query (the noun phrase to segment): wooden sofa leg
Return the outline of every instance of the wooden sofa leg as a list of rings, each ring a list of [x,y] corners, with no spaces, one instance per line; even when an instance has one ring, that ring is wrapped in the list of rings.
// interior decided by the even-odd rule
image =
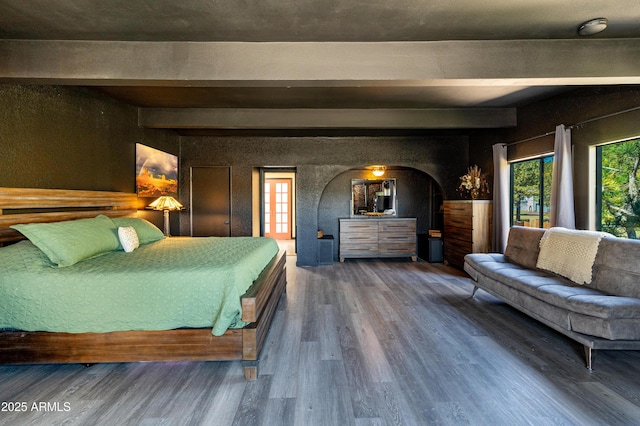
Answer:
[[[586,345],[584,345],[585,356],[586,360],[586,368],[590,370],[592,370],[592,348],[591,348]]]
[[[472,298],[474,297],[476,293],[479,288],[478,286],[474,286],[471,297]]]

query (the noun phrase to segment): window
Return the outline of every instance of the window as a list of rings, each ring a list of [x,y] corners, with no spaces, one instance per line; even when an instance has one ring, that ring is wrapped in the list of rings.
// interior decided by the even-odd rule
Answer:
[[[596,147],[596,218],[600,218],[596,222],[598,229],[612,234],[619,237],[635,239],[640,238],[640,197],[638,185],[640,160],[640,138],[604,145]]]
[[[541,228],[549,228],[549,213],[551,186],[551,179],[553,167],[553,155],[544,157],[512,163],[510,168],[511,176],[510,182],[511,186],[511,225],[527,226]]]

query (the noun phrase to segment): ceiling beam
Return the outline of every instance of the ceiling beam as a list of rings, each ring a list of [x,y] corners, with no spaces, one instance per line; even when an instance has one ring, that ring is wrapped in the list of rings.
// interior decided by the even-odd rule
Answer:
[[[206,86],[272,86],[276,87],[305,86],[430,85],[524,85],[640,84],[640,39],[568,39],[564,40],[389,42],[284,42],[260,43],[230,42],[161,42],[0,40],[0,82],[87,85],[111,85]]]
[[[223,108],[138,108],[139,127],[154,128],[191,129],[205,128],[224,129],[360,129],[368,128],[387,129],[458,129],[512,127],[516,126],[516,108],[425,109],[264,109],[242,108],[227,109]]]

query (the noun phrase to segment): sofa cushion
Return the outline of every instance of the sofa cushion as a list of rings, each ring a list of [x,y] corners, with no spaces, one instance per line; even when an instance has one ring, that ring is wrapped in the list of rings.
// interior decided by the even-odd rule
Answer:
[[[566,309],[559,308],[522,292],[514,288],[505,285],[501,282],[485,276],[480,276],[479,281],[479,287],[518,309],[539,320],[543,320],[565,330],[570,330],[569,313]]]
[[[540,240],[544,234],[544,229],[515,226],[510,229],[506,250],[504,256],[510,261],[531,269],[535,269],[538,257]]]
[[[496,267],[497,265],[508,264],[508,262],[503,254],[483,253],[473,253],[465,255],[463,268],[471,277],[474,281],[478,281],[478,274],[480,273],[484,274],[491,267]]]
[[[593,269],[593,279],[592,286],[605,293],[620,296],[640,298],[640,258],[640,241],[618,238],[604,238],[600,243]]]
[[[567,280],[561,277],[554,276],[538,270],[538,274],[521,275],[516,277],[510,277],[509,282],[508,282],[510,286],[531,296],[539,298],[539,289],[546,286],[566,286],[570,289],[572,284]]]
[[[611,318],[605,319],[597,317],[579,314],[571,311],[569,314],[570,330],[587,335],[595,336],[611,340],[640,340],[640,318]]]
[[[595,316],[603,318],[615,318],[640,319],[640,299],[616,296],[602,295],[589,295],[586,294],[573,296],[569,299],[570,307],[573,312],[582,313],[586,315]]]
[[[465,256],[465,270],[472,266],[476,275],[480,274],[485,275],[501,282],[506,285],[528,293],[533,294],[537,285],[557,284],[559,280],[568,283],[570,282],[562,278],[553,276],[547,272],[534,269],[530,269],[508,261],[506,256],[498,254],[491,254],[474,253]],[[525,283],[521,283],[523,279],[529,280]],[[526,289],[531,286],[531,289]]]
[[[563,285],[550,285],[538,287],[537,297],[544,301],[576,313],[603,318],[640,318],[640,299],[606,295],[595,290],[583,287],[571,287]]]
[[[524,269],[518,265],[509,262],[504,255],[491,253],[474,253],[472,254],[467,254],[464,259],[465,259],[464,268],[476,282],[478,279],[479,275],[486,275],[496,279],[500,280],[503,275],[499,272],[503,269]]]

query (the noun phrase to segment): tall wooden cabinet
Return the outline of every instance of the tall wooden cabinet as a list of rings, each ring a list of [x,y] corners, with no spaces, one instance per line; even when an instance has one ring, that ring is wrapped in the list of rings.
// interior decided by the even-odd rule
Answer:
[[[485,253],[490,251],[491,247],[492,223],[492,200],[455,200],[455,201],[443,201],[444,213],[444,259],[446,263],[459,268],[463,267],[465,254],[480,252]]]
[[[417,260],[416,218],[379,218],[370,217],[364,218],[340,219],[340,249],[339,254],[341,263],[346,258],[371,257],[411,257],[413,261]]]

